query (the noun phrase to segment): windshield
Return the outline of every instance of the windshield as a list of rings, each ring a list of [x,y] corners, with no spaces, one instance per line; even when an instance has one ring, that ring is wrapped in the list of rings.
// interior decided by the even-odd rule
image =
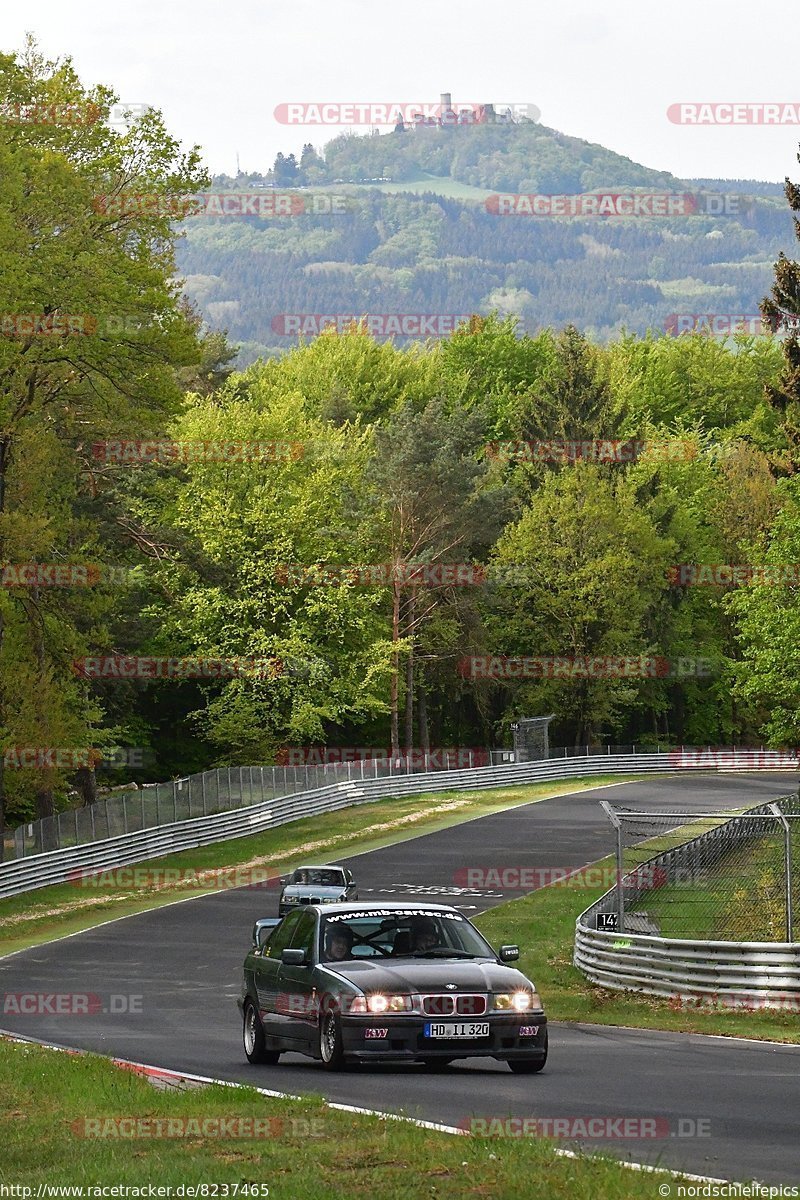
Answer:
[[[394,912],[376,909],[371,911],[337,913],[324,917],[321,923],[321,948],[323,961],[337,961],[367,958],[462,958],[496,958],[494,951],[471,924],[458,913],[408,909]]]
[[[343,887],[345,883],[343,871],[336,869],[329,869],[301,868],[292,873],[291,884],[320,886]]]

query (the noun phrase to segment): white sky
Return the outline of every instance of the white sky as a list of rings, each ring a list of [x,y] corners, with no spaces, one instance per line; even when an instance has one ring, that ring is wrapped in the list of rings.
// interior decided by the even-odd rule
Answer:
[[[237,149],[243,170],[266,170],[279,150],[298,153],[306,140],[320,147],[341,129],[286,127],[273,119],[274,106],[287,101],[437,101],[441,91],[451,91],[454,101],[534,103],[541,111],[543,124],[600,143],[641,163],[679,175],[779,180],[800,175],[797,160],[800,126],[687,127],[669,123],[665,109],[676,101],[800,102],[796,76],[798,38],[795,0],[729,0],[721,6],[709,0],[610,0],[506,1],[489,5],[485,0],[408,0],[383,4],[374,0],[140,0],[37,0],[29,6],[0,0],[0,49],[21,49],[25,32],[34,32],[48,57],[71,55],[84,83],[109,83],[124,101],[161,107],[169,129],[187,145],[199,142],[211,171],[235,171]]]

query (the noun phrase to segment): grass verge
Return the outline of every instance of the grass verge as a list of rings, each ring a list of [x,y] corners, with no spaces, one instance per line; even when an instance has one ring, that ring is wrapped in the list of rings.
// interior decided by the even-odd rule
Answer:
[[[143,1079],[96,1056],[69,1057],[35,1046],[22,1046],[0,1041],[0,1092],[5,1100],[0,1118],[0,1183],[28,1186],[34,1198],[40,1185],[145,1187],[207,1186],[201,1197],[269,1196],[269,1200],[352,1200],[353,1196],[400,1200],[528,1196],[533,1194],[546,1200],[652,1200],[658,1186],[652,1175],[627,1170],[611,1159],[598,1157],[572,1159],[553,1155],[552,1143],[532,1138],[467,1138],[423,1129],[401,1122],[340,1112],[327,1108],[320,1099],[291,1101],[268,1098],[252,1090],[211,1086],[189,1091],[157,1091]],[[245,1138],[239,1134],[257,1131],[261,1136]]]
[[[608,990],[593,985],[572,964],[576,917],[607,890],[607,885],[594,888],[584,886],[579,882],[553,885],[494,908],[477,918],[475,922],[491,944],[518,943],[521,949],[520,969],[534,980],[541,994],[550,1020],[593,1023],[672,1031],[714,1034],[800,1043],[800,1025],[796,1012],[768,1011],[737,1011],[711,1005],[694,1008],[678,1007],[678,1001]],[[615,862],[610,858],[597,865],[613,877]]]
[[[45,888],[0,901],[0,955],[86,929],[110,919],[145,911],[183,898],[201,895],[231,884],[229,876],[204,885],[197,873],[237,869],[239,882],[245,882],[252,868],[278,875],[303,860],[325,861],[375,849],[507,808],[614,783],[634,781],[642,777],[595,776],[555,783],[551,782],[483,791],[455,791],[384,800],[292,822],[256,835],[178,853],[123,868],[122,883],[114,884],[111,874]],[[277,911],[277,889],[274,884],[264,892],[268,912]]]

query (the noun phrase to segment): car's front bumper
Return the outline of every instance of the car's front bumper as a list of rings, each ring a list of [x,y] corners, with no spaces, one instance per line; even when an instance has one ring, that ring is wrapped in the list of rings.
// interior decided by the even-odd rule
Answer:
[[[344,1055],[356,1061],[395,1060],[413,1060],[443,1058],[491,1057],[503,1060],[522,1058],[543,1058],[546,1053],[547,1019],[542,1012],[526,1014],[503,1014],[467,1019],[489,1022],[489,1036],[475,1039],[468,1038],[446,1039],[425,1037],[424,1028],[431,1018],[413,1017],[346,1016],[341,1020]],[[386,1035],[381,1037],[367,1036],[366,1029],[386,1029]],[[536,1034],[519,1032],[536,1027]]]

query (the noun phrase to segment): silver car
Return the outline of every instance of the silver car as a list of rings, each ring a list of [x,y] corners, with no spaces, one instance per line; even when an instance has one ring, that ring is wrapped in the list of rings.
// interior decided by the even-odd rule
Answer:
[[[347,868],[334,865],[306,865],[296,868],[289,877],[281,879],[282,889],[279,899],[279,916],[283,916],[300,905],[333,903],[345,901],[358,900],[358,890],[352,874]]]

